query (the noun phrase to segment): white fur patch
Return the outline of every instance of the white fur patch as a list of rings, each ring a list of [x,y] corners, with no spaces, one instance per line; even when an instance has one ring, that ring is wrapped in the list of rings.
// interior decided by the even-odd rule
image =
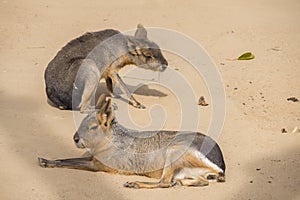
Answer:
[[[205,156],[200,152],[198,151],[194,151],[195,156],[198,158],[208,166],[219,172],[223,172],[223,170],[218,166],[211,161]]]
[[[206,177],[206,174],[210,173],[210,170],[202,168],[184,168],[180,170],[174,177],[174,179],[199,179],[201,177]]]

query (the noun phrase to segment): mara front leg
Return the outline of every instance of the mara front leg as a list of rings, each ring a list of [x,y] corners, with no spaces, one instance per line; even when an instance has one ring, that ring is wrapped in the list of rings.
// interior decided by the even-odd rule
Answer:
[[[74,85],[74,87],[77,87],[82,88],[78,90],[82,90],[81,101],[78,107],[80,108],[80,112],[82,113],[86,113],[92,110],[93,107],[91,105],[92,99],[95,95],[97,88],[99,84],[100,77],[100,73],[95,62],[92,60],[88,59],[84,59],[77,62],[80,66],[79,70],[78,71]]]
[[[111,75],[110,73],[110,78],[112,79],[114,83],[118,85],[118,86],[127,97],[129,100],[129,104],[137,108],[141,109],[145,109],[145,106],[138,102],[132,95],[126,85],[122,80],[120,76],[119,77],[118,73],[112,73]]]
[[[75,169],[91,171],[98,171],[95,167],[94,161],[93,157],[85,157],[81,158],[77,158],[63,159],[53,160],[49,160],[42,158],[38,158],[39,165],[44,168],[64,168]]]

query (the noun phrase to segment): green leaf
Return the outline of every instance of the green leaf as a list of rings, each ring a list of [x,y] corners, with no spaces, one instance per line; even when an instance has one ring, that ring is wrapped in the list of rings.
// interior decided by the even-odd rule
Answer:
[[[250,52],[246,52],[248,53],[245,53],[238,57],[238,60],[250,60],[255,58],[255,56]]]

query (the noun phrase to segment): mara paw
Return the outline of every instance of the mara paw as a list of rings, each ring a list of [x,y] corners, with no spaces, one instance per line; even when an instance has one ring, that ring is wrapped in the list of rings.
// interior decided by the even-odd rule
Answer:
[[[39,156],[38,161],[40,166],[44,168],[47,168],[48,166],[48,160],[47,160],[43,158],[40,158]]]
[[[129,188],[139,189],[141,187],[135,182],[127,182],[122,186]]]
[[[138,102],[134,102],[134,103],[131,104],[136,108],[140,109],[144,109],[147,107]]]

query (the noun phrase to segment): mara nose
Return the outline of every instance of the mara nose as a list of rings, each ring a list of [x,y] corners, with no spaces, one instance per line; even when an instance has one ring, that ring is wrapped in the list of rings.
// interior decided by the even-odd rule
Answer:
[[[165,58],[162,64],[166,67],[168,66],[168,63],[166,59]]]
[[[74,142],[77,143],[78,143],[80,139],[78,133],[76,132],[73,137]]]
[[[162,65],[161,66],[160,72],[161,70],[161,72],[165,71],[165,70],[167,67],[168,66],[164,64]]]

